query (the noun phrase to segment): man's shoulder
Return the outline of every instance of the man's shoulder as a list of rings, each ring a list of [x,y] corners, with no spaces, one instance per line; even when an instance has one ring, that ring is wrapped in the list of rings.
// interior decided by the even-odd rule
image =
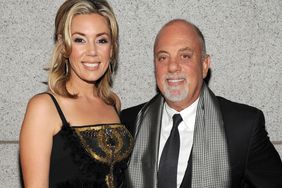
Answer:
[[[136,118],[139,112],[141,111],[145,111],[152,106],[151,105],[151,104],[157,102],[161,100],[158,100],[162,98],[161,95],[157,94],[157,95],[152,98],[152,99],[147,102],[145,102],[141,104],[124,109],[121,111],[120,116],[121,122],[128,128],[131,133],[134,133],[135,131],[135,124]]]
[[[136,129],[135,123],[137,115],[142,108],[146,103],[143,103],[141,104],[127,108],[121,111],[120,113],[120,117],[122,124],[124,124],[132,135],[136,134],[135,133],[135,127]]]
[[[121,111],[121,117],[126,116],[133,117],[133,116],[135,117],[146,103],[147,102],[134,106],[124,109]]]
[[[245,104],[232,101],[227,99],[220,96],[217,96],[217,98],[219,102],[220,107],[223,113],[225,112],[236,113],[258,113],[260,110],[258,108]]]
[[[158,94],[153,97],[153,98],[148,101],[138,105],[127,108],[122,110],[121,113],[121,117],[136,117],[139,112],[142,108],[146,108],[150,106],[153,103],[160,98],[161,98],[161,95]]]
[[[225,122],[229,122],[230,124],[239,123],[243,124],[247,123],[248,124],[255,119],[259,119],[263,121],[264,121],[264,117],[263,112],[259,109],[255,107],[245,104],[231,101],[222,97],[217,97],[222,115]]]

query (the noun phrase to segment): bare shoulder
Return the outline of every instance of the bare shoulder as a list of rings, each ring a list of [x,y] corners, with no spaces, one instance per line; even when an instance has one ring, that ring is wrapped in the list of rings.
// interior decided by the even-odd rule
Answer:
[[[55,128],[56,121],[58,121],[58,115],[56,115],[56,109],[52,100],[48,94],[39,94],[34,96],[29,100],[27,107],[25,116],[22,127],[23,129],[26,125],[27,126],[35,128],[39,128],[44,129],[44,130],[49,132],[49,131],[53,132]]]
[[[52,115],[52,109],[54,108],[53,105],[54,105],[50,97],[46,94],[39,94],[34,96],[29,100],[26,111],[26,115],[33,116],[33,118],[38,118],[43,120],[51,117]]]
[[[115,105],[116,108],[119,113],[121,109],[121,101],[119,97],[116,93],[113,92],[114,99],[116,104]]]
[[[43,111],[41,110],[45,111],[51,108],[49,107],[52,105],[52,101],[49,95],[47,94],[39,94],[34,96],[29,100],[28,104],[27,109],[33,110],[33,109],[37,111]]]
[[[19,144],[20,152],[20,158],[24,181],[26,187],[29,187],[30,185],[34,185],[39,182],[40,183],[36,185],[41,185],[35,187],[42,187],[42,184],[48,185],[48,178],[50,162],[50,156],[51,154],[53,137],[56,132],[56,127],[59,127],[59,118],[56,113],[56,109],[52,100],[47,94],[40,94],[32,97],[29,101],[27,107],[20,134],[20,140]]]

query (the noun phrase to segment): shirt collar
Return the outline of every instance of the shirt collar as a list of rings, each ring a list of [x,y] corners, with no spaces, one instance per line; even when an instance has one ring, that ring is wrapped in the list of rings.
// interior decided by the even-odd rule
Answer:
[[[199,96],[192,104],[181,111],[179,112],[172,108],[165,102],[164,107],[168,117],[169,123],[173,122],[172,121],[172,118],[174,114],[180,113],[180,114],[182,118],[186,128],[191,129],[191,128],[194,129],[194,125],[196,114],[196,112],[199,100]]]

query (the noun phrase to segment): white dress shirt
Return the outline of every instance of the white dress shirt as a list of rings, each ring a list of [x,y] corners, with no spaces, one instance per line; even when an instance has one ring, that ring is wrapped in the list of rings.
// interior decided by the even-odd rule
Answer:
[[[194,126],[195,124],[196,112],[199,99],[199,97],[197,100],[188,107],[179,112],[169,107],[167,103],[164,104],[162,119],[161,131],[160,135],[159,152],[158,161],[160,161],[161,154],[165,144],[170,134],[173,125],[173,121],[172,118],[174,114],[179,113],[180,113],[181,116],[183,120],[179,125],[178,128],[180,136],[180,144],[179,155],[177,171],[177,187],[179,188],[184,177],[192,147],[193,141]]]

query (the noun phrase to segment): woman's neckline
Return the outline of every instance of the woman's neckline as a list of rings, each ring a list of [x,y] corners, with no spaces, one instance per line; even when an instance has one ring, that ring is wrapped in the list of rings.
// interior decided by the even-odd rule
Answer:
[[[98,124],[93,124],[79,125],[69,125],[71,124],[67,125],[72,128],[79,128],[94,127],[102,126],[113,125],[124,125],[121,123],[96,123]]]

